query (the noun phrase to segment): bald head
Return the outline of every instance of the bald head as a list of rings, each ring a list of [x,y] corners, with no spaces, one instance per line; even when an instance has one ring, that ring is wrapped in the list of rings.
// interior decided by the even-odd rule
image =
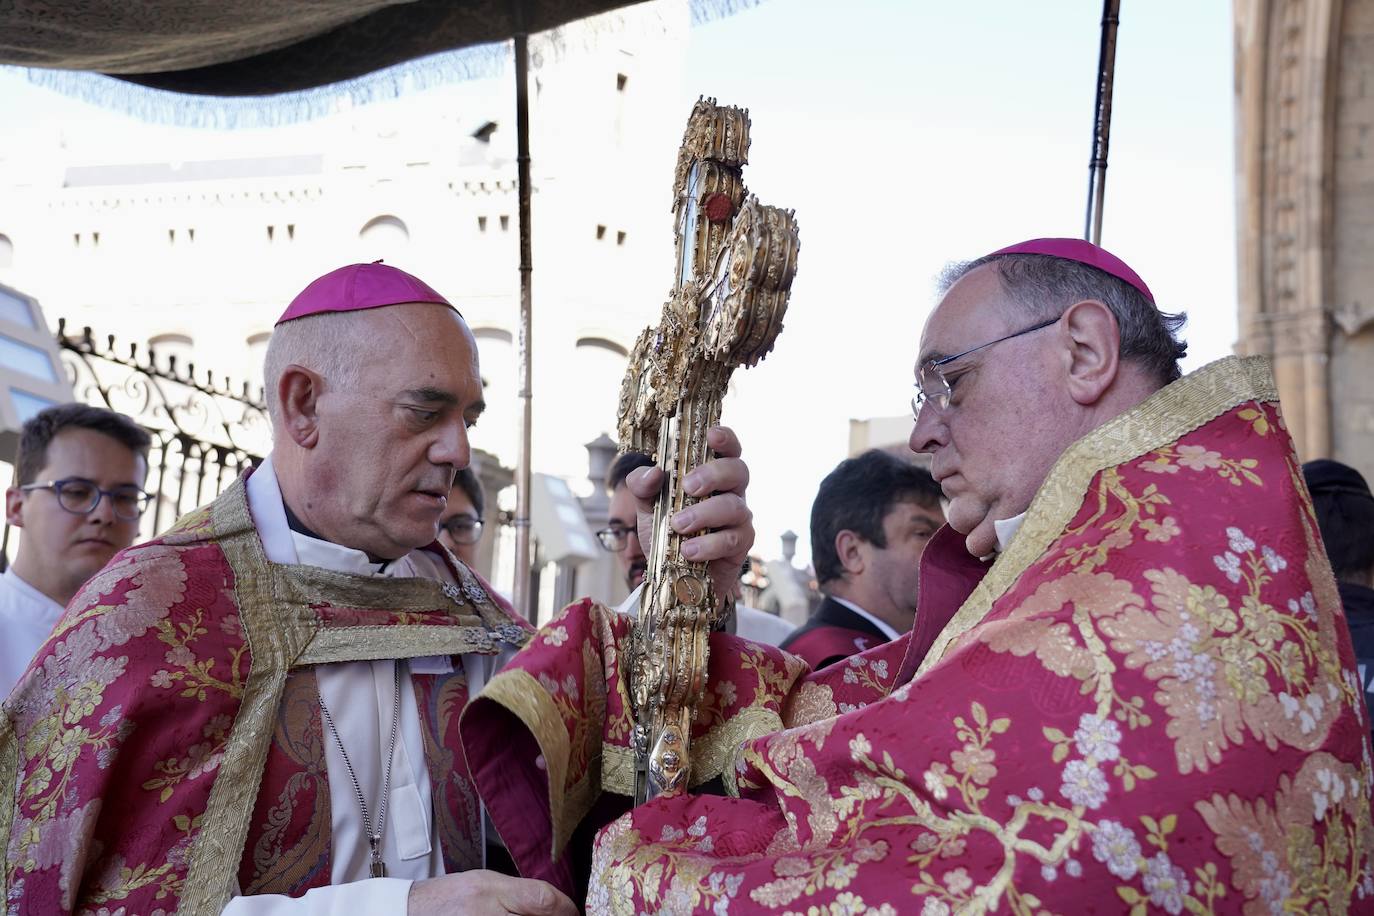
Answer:
[[[484,408],[475,341],[460,316],[448,306],[432,303],[406,303],[358,311],[314,315],[285,322],[273,333],[264,369],[274,430],[273,460],[287,505],[311,529],[330,541],[365,551],[376,558],[393,559],[434,540],[455,472],[469,463],[467,430]]]

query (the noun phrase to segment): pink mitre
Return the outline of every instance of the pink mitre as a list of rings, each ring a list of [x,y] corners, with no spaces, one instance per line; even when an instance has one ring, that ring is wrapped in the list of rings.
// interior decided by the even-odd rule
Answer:
[[[406,303],[431,303],[443,305],[457,312],[450,302],[424,282],[410,274],[377,261],[369,264],[355,264],[337,269],[316,279],[295,297],[275,325],[307,316],[332,312],[350,312]]]
[[[1042,238],[1022,242],[993,252],[989,257],[1013,254],[1035,254],[1055,257],[1082,263],[1100,270],[1129,284],[1139,291],[1153,305],[1155,300],[1148,287],[1138,274],[1123,261],[1104,249],[1084,240],[1069,238]]]

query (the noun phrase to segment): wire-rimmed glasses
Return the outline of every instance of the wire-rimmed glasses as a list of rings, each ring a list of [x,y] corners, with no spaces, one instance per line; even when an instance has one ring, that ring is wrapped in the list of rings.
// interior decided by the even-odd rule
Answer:
[[[948,409],[952,395],[952,385],[942,369],[948,364],[972,353],[1055,324],[1061,316],[1057,316],[995,340],[978,345],[956,354],[924,363],[917,374],[916,391],[911,402],[913,419],[918,419],[922,408],[926,402],[933,402],[942,411]]]

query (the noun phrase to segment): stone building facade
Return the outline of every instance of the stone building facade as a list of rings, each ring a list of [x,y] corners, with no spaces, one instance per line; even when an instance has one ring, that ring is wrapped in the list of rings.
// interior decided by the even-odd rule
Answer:
[[[503,77],[439,87],[374,105],[346,105],[320,120],[268,129],[202,130],[145,125],[97,112],[83,120],[48,120],[9,130],[0,157],[0,282],[37,298],[49,319],[155,348],[162,366],[170,358],[260,389],[262,361],[274,322],[290,298],[319,274],[347,263],[380,259],[423,277],[459,307],[477,338],[488,409],[471,434],[489,483],[507,482],[517,457],[519,409],[516,393],[519,293],[514,90],[509,66]],[[591,495],[586,444],[615,429],[619,387],[628,350],[643,327],[656,319],[673,274],[672,174],[688,108],[679,109],[690,21],[686,0],[655,0],[532,38],[530,77],[534,288],[534,471],[564,478],[579,495]],[[494,521],[499,507],[513,507],[513,490],[488,494],[490,539],[482,553],[499,588],[511,589],[514,553]],[[583,592],[613,584],[612,601],[624,594],[608,554],[578,569]]]
[[[1287,421],[1302,460],[1329,456],[1358,468],[1367,478],[1374,479],[1374,0],[1235,0],[1234,9],[1236,52],[1238,239],[1240,353],[1271,355]]]

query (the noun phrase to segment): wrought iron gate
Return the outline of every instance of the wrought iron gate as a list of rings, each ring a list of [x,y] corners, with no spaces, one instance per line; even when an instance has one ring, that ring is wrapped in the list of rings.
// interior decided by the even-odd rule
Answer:
[[[146,489],[155,496],[141,524],[140,539],[146,539],[166,529],[180,515],[213,499],[246,468],[261,461],[270,449],[271,428],[260,386],[255,394],[247,381],[237,391],[226,375],[217,380],[213,371],[199,372],[193,361],[179,367],[174,355],[160,361],[154,347],[130,343],[125,349],[111,334],[99,339],[88,326],[78,334],[67,334],[65,319],[59,319],[57,333],[60,354],[77,401],[123,413],[139,423],[152,437]]]

